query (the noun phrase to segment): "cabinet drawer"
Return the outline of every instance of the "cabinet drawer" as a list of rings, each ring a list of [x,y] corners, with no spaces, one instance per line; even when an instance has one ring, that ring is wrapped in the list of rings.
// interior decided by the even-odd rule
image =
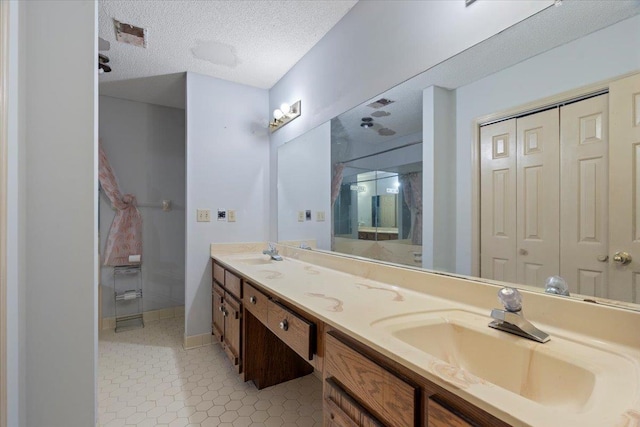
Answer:
[[[427,427],[472,427],[474,426],[453,411],[447,408],[439,403],[429,397],[427,407]]]
[[[326,334],[325,347],[325,368],[327,378],[332,378],[374,414],[386,425],[397,427],[404,427],[415,426],[417,418],[416,413],[418,406],[416,402],[419,391],[418,387],[413,386],[367,357],[357,352],[330,334]]]
[[[325,380],[325,394],[323,402],[323,409],[326,426],[334,427],[385,427],[363,407],[343,390],[331,379]]]
[[[242,298],[241,285],[241,279],[237,276],[230,272],[225,270],[224,276],[225,278],[224,284],[227,291],[240,300]]]
[[[224,273],[225,271],[223,267],[215,262],[213,264],[213,276],[214,280],[223,285],[224,285]]]
[[[268,312],[268,307],[269,299],[266,295],[259,291],[249,283],[245,281],[244,283],[243,298],[243,302],[247,310],[251,312],[254,316],[264,324],[267,324]]]
[[[308,360],[312,360],[315,349],[316,325],[297,315],[278,303],[273,301],[268,301],[268,313],[267,326],[284,342],[292,349],[301,356]]]

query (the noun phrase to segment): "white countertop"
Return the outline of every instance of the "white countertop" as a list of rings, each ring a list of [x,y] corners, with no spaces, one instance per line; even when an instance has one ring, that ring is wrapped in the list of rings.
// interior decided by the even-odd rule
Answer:
[[[564,426],[623,427],[640,426],[640,349],[639,338],[640,314],[613,308],[589,307],[583,303],[542,295],[524,294],[524,310],[539,318],[551,309],[562,310],[554,319],[558,322],[538,322],[526,315],[538,327],[551,335],[551,342],[541,344],[486,327],[490,321],[489,312],[494,306],[496,287],[466,280],[319,252],[280,247],[284,261],[270,261],[268,256],[262,254],[265,243],[248,244],[211,245],[211,256],[282,298],[330,325],[499,418],[515,426]],[[397,338],[393,332],[395,324],[410,322],[412,317],[421,318],[427,312],[479,332],[488,339],[479,341],[478,347],[496,342],[511,342],[526,352],[534,350],[539,354],[566,359],[570,365],[593,372],[594,391],[581,399],[577,398],[569,369],[559,368],[556,375],[567,374],[566,391],[537,389],[535,381],[522,385],[529,389],[515,393],[435,357]],[[625,333],[614,333],[612,342],[603,338],[607,328],[628,328]],[[587,334],[589,328],[579,329],[584,322],[598,322],[593,335]],[[576,322],[571,316],[585,316],[585,309],[589,317]],[[498,359],[494,366],[508,366]],[[477,347],[478,355],[484,350]]]

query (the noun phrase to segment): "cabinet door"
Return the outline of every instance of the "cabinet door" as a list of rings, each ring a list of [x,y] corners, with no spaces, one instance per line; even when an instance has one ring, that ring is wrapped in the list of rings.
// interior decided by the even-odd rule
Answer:
[[[239,371],[240,369],[241,331],[241,321],[240,304],[239,304],[229,296],[225,299],[224,306],[225,310],[224,311],[225,327],[224,332],[224,345],[226,354]]]
[[[473,425],[469,423],[463,418],[451,410],[432,399],[428,399],[428,408],[427,427],[473,427]]]
[[[213,287],[212,298],[212,319],[213,323],[212,327],[213,333],[218,339],[219,341],[223,341],[224,323],[224,291],[215,283]]]

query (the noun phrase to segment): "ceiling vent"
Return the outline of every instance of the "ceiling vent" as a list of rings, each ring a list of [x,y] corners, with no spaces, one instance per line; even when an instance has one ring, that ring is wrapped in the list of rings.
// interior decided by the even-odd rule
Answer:
[[[381,98],[376,101],[367,105],[367,106],[375,109],[378,109],[388,105],[394,102],[396,102],[385,98]]]
[[[145,28],[139,27],[129,24],[120,22],[114,19],[114,26],[116,33],[116,40],[123,43],[129,44],[140,47],[147,48],[147,31]]]

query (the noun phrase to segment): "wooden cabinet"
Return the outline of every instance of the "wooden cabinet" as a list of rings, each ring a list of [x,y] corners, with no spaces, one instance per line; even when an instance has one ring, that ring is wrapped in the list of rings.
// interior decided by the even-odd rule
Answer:
[[[218,339],[221,343],[226,354],[238,373],[242,372],[242,306],[240,298],[242,294],[241,280],[240,277],[229,271],[219,264],[214,261],[212,271],[213,280],[212,289],[212,332]]]
[[[219,284],[214,281],[212,289],[212,330],[213,334],[217,339],[218,341],[222,342],[223,338],[224,324],[224,290]]]
[[[419,387],[403,378],[364,354],[357,351],[350,345],[339,338],[339,334],[331,332],[326,335],[325,348],[325,374],[324,395],[325,401],[330,400],[346,413],[351,415],[351,419],[359,426],[367,425],[360,420],[362,411],[366,412],[370,417],[382,425],[398,427],[407,427],[416,426],[419,415]],[[354,419],[353,404],[344,405],[342,397],[339,401],[332,397],[334,388],[333,384],[340,384],[344,394],[354,401],[363,409],[355,412],[359,419]],[[330,414],[325,413],[325,425],[330,425]]]
[[[433,398],[429,398],[427,405],[427,427],[473,427],[473,424],[471,424],[460,414],[458,412],[448,408]]]
[[[323,394],[324,426],[356,427],[371,426],[408,427],[509,427],[509,425],[396,362],[338,331],[332,330],[325,333],[325,353]]]
[[[319,366],[317,354],[317,321],[300,314],[283,304],[251,282],[243,279],[243,301],[245,310],[244,339],[245,380],[252,380],[259,389],[273,385],[312,373],[315,367]]]

